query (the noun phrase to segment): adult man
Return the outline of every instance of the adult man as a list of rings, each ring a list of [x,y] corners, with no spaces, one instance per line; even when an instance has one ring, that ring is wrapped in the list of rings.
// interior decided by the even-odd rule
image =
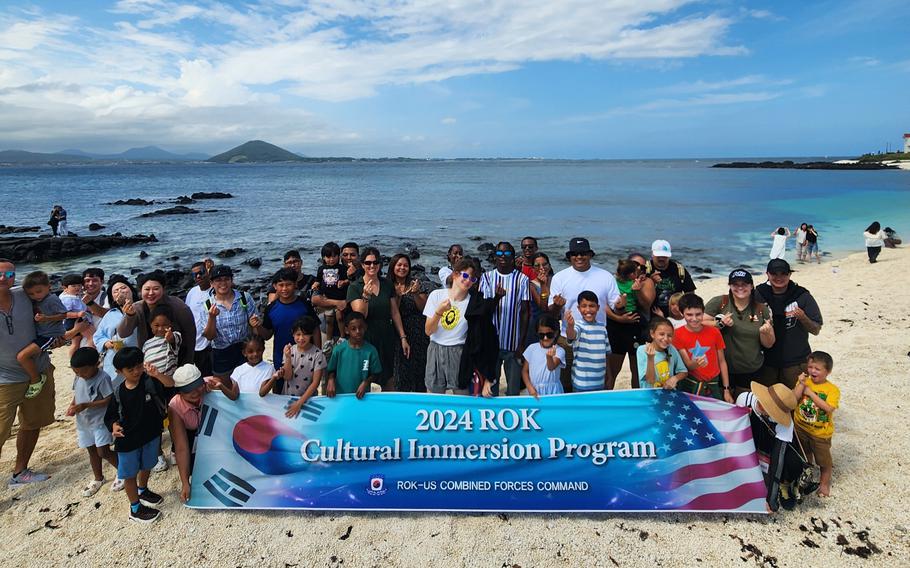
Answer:
[[[516,258],[516,265],[529,280],[535,279],[537,275],[533,265],[533,257],[538,251],[538,244],[536,238],[530,236],[526,236],[521,241],[521,250],[522,254]]]
[[[82,274],[83,280],[83,296],[82,300],[91,314],[93,327],[97,329],[101,320],[110,308],[109,303],[103,281],[105,274],[101,268],[94,267],[84,270]]]
[[[210,277],[204,261],[200,261],[193,264],[191,268],[193,278],[196,285],[187,292],[185,302],[192,312],[196,323],[196,331],[194,363],[203,377],[212,375],[212,357],[210,340],[203,335],[208,315],[205,304],[211,287]]]
[[[696,287],[687,269],[681,264],[671,259],[671,247],[668,241],[659,239],[652,242],[652,258],[646,265],[646,273],[655,284],[657,297],[653,305],[661,311],[663,317],[670,317],[669,302],[670,297],[678,292],[694,292]]]
[[[607,308],[620,306],[620,295],[615,278],[611,273],[601,268],[591,265],[591,260],[595,254],[586,238],[577,237],[570,240],[566,257],[571,265],[552,276],[548,306],[553,316],[561,319],[562,336],[559,343],[566,351],[566,367],[561,373],[561,379],[565,392],[572,392],[571,376],[572,350],[565,338],[565,313],[571,311],[576,322],[584,319],[577,307],[577,297],[583,291],[588,290],[596,294],[600,305],[606,308],[597,312],[596,322],[606,326]],[[624,309],[624,299],[621,304]]]
[[[788,262],[782,259],[772,259],[767,266],[768,282],[756,287],[756,294],[762,301],[766,302],[771,310],[774,333],[776,340],[773,346],[765,350],[761,378],[762,385],[770,386],[776,383],[784,383],[789,388],[794,388],[799,375],[806,370],[806,358],[812,352],[808,340],[809,334],[819,335],[823,321],[819,307],[809,291],[790,280],[792,271]]]
[[[212,272],[212,288],[206,301],[208,316],[203,333],[206,338],[212,341],[212,369],[215,376],[223,378],[229,377],[235,368],[245,362],[242,352],[242,340],[251,332],[258,333],[257,328],[261,327],[261,319],[253,299],[248,293],[233,288],[233,270],[228,265],[217,265]]]
[[[495,377],[491,384],[491,390],[494,396],[498,394],[499,378],[504,367],[507,384],[507,395],[515,396],[520,393],[522,382],[521,354],[524,348],[523,341],[527,334],[530,311],[529,278],[515,268],[515,249],[509,242],[500,242],[494,252],[495,269],[484,273],[481,279],[480,288],[486,298],[495,298],[497,289],[504,293],[491,317],[499,338],[499,353]]]
[[[35,339],[34,315],[31,301],[21,288],[13,288],[15,281],[15,266],[10,260],[0,259],[0,315],[4,321],[0,325],[0,446],[8,439],[17,410],[19,414],[19,429],[16,439],[17,454],[9,487],[47,480],[48,475],[28,469],[28,463],[37,443],[41,428],[54,423],[54,403],[55,397],[53,375],[54,368],[45,352],[36,359],[37,369],[47,377],[44,388],[35,398],[25,400],[29,378],[18,362],[16,356],[20,350]]]

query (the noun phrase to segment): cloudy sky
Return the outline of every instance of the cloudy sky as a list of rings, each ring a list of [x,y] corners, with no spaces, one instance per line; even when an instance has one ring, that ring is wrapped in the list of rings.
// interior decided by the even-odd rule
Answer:
[[[152,143],[173,151],[219,152],[249,139],[263,139],[308,155],[451,157],[533,156],[567,158],[619,158],[846,155],[897,146],[910,127],[910,9],[906,0],[781,2],[654,0],[251,0],[243,2],[147,0],[24,1],[0,5],[0,149],[116,151]]]

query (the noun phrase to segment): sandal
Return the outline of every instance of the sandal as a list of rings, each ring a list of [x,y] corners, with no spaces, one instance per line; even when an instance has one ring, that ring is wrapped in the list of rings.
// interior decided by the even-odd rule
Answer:
[[[110,489],[113,492],[120,491],[124,489],[124,480],[119,478],[115,478],[115,479],[112,483]]]
[[[25,394],[25,399],[32,399],[40,394],[47,380],[47,375],[42,373],[39,377],[38,382],[30,383],[27,390]]]
[[[103,480],[94,480],[89,483],[83,490],[82,495],[84,497],[89,497],[94,496],[107,480],[101,479]]]

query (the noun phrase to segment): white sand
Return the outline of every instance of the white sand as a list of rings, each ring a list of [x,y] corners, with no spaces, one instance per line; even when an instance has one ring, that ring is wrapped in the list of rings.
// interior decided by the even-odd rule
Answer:
[[[812,347],[829,351],[836,361],[832,379],[842,390],[842,407],[837,413],[833,452],[835,463],[832,498],[809,497],[797,510],[768,517],[697,514],[610,515],[606,514],[482,514],[282,512],[200,512],[184,508],[178,501],[176,471],[153,475],[151,486],[166,497],[163,520],[149,527],[127,522],[124,494],[112,494],[106,485],[94,498],[81,498],[81,489],[91,475],[83,450],[76,449],[73,420],[62,415],[69,400],[70,375],[61,371],[57,391],[58,422],[44,431],[31,464],[53,475],[48,482],[14,490],[0,487],[0,564],[7,566],[107,565],[204,566],[608,566],[839,566],[910,566],[910,523],[907,475],[901,472],[910,451],[907,432],[907,379],[910,375],[908,301],[904,280],[910,271],[910,250],[884,250],[877,265],[868,264],[863,253],[821,265],[797,265],[796,281],[813,291],[827,322]],[[700,282],[700,292],[706,299],[725,290],[725,279]],[[13,440],[4,444],[0,471],[10,472],[15,449]],[[59,369],[65,369],[63,351],[53,357]],[[871,556],[866,561],[854,555],[858,552]],[[627,374],[618,387],[628,387]]]

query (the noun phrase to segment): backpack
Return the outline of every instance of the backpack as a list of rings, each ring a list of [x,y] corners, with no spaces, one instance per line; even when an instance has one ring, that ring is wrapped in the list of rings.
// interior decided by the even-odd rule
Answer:
[[[240,305],[243,310],[248,313],[250,304],[253,304],[252,299],[247,292],[239,291],[240,295],[239,300]],[[204,304],[207,311],[214,305],[212,300],[213,296],[210,294],[206,300]]]
[[[685,276],[686,270],[682,263],[675,261],[671,261],[677,266],[678,276],[680,281],[683,282],[685,281]],[[650,259],[645,262],[645,272],[649,276],[655,272],[655,271]]]
[[[149,394],[157,409],[161,418],[167,417],[167,406],[164,402],[158,395],[155,390],[154,379],[148,375],[144,375],[145,379],[143,384],[147,394]],[[120,387],[122,384],[115,389],[114,388],[113,396],[117,404],[118,412],[118,420],[122,426],[123,414],[123,407],[120,395]]]

